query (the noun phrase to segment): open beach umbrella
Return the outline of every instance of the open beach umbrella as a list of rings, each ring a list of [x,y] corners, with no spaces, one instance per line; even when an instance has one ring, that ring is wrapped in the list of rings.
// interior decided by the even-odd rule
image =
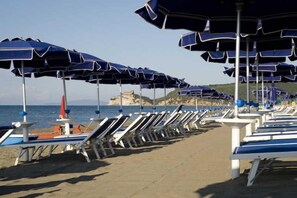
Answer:
[[[8,39],[2,40],[0,43],[0,68],[9,69],[12,64],[14,68],[19,68],[22,72],[22,84],[23,106],[23,111],[19,113],[23,116],[24,127],[23,130],[23,138],[24,142],[28,141],[28,127],[32,124],[27,121],[27,110],[26,91],[24,69],[28,67],[34,68],[57,67],[69,67],[73,63],[77,63],[82,61],[79,54],[74,51],[68,50],[68,49],[38,40],[34,40],[30,38],[27,39],[15,38],[10,40]],[[27,151],[25,154],[25,160],[27,161],[29,157]]]
[[[83,80],[87,80],[87,77],[92,75],[97,76],[96,84],[97,92],[97,108],[95,112],[100,119],[100,91],[99,74],[102,75],[105,71],[109,71],[111,70],[109,62],[106,61],[95,56],[85,53],[81,53],[82,57],[84,61],[83,63],[73,65],[69,67],[66,73],[66,76],[70,77],[72,79]]]
[[[189,86],[189,87],[181,89],[178,93],[179,95],[196,96],[196,110],[198,109],[197,104],[197,98],[209,98],[213,96],[218,96],[219,94],[216,90],[206,86]]]
[[[251,34],[256,34],[259,22],[262,24],[262,30],[264,34],[286,29],[297,29],[297,2],[288,0],[278,1],[262,1],[228,0],[212,0],[201,2],[202,1],[184,0],[149,0],[144,6],[136,11],[136,13],[149,23],[161,28],[176,29],[185,29],[193,31],[201,32],[205,30],[206,25],[209,25],[209,29],[211,33],[228,32],[236,32],[236,39],[235,50],[236,54],[235,65],[236,71],[234,100],[235,98],[234,113],[236,119],[238,116],[238,107],[241,103],[238,99],[239,69],[240,37],[240,33]],[[232,153],[240,143],[239,128],[232,128]],[[232,178],[238,177],[240,172],[239,166],[240,168],[239,160],[232,160],[231,166],[232,170]],[[268,5],[270,9],[266,9]]]
[[[240,42],[239,63],[246,63],[246,73],[248,76],[249,70],[248,63],[261,63],[275,61],[286,61],[286,57],[291,57],[289,58],[294,59],[297,57],[293,57],[293,40],[296,39],[297,31],[289,30],[283,30],[268,34],[263,34],[262,27],[260,23],[256,34],[254,35],[240,34]],[[230,63],[234,63],[236,56],[235,50],[236,34],[234,33],[211,33],[207,30],[203,32],[192,32],[182,35],[179,41],[179,46],[192,51],[200,51],[209,50],[213,53],[207,53],[202,55],[205,61],[223,62],[227,60]],[[249,104],[249,83],[247,80],[247,104]],[[215,59],[210,57],[214,54]],[[210,46],[208,45],[213,44]]]
[[[15,38],[10,40],[6,39],[0,42],[0,68],[4,68],[9,69],[11,62],[15,68],[19,68],[21,71],[28,67],[33,68],[45,68],[58,67],[62,68],[69,67],[73,63],[78,63],[82,61],[79,53],[51,44],[43,42],[39,40],[34,40],[30,38],[26,39]],[[24,122],[28,121],[27,120],[26,103],[26,98],[25,79],[23,75],[23,110],[22,114],[24,118]]]
[[[160,74],[157,79],[155,81],[140,85],[143,87],[141,88],[150,89],[154,89],[153,105],[153,109],[155,112],[156,106],[155,88],[163,88],[164,92],[164,104],[165,110],[167,109],[166,98],[167,92],[166,94],[166,89],[169,88],[182,88],[190,86],[184,79],[179,79],[175,77],[173,77],[169,75],[163,75],[163,72],[161,76]]]
[[[122,84],[133,84],[138,76],[137,69],[126,66],[119,64],[111,62],[109,62],[109,67],[111,68],[107,71],[101,72],[88,76],[87,75],[86,81],[91,83],[104,84],[120,84],[120,107],[119,112],[121,113],[123,112],[122,103]]]
[[[269,4],[270,9],[267,9],[267,3],[262,1],[225,1],[211,0],[202,4],[201,2],[189,0],[174,0],[170,1],[162,0],[149,0],[144,6],[135,12],[148,22],[160,28],[175,29],[186,29],[199,32],[203,32],[208,24],[210,32],[215,33],[236,32],[236,59],[235,68],[239,66],[240,33],[251,34],[256,34],[258,30],[258,24],[261,23],[263,33],[270,33],[285,29],[296,29],[297,25],[293,20],[296,20],[295,13],[297,16],[297,8],[291,7],[297,4],[290,1],[282,2],[277,1]],[[238,75],[236,75],[235,82],[235,103],[237,103],[238,97]],[[238,111],[237,105],[235,105],[235,117],[237,117]]]
[[[256,89],[258,89],[258,85],[259,79],[260,78],[259,73],[261,73],[261,79],[264,79],[264,77],[269,77],[269,79],[273,82],[274,79],[276,83],[277,82],[281,81],[283,82],[292,81],[291,79],[296,73],[296,66],[291,64],[283,63],[267,63],[263,64],[250,64],[250,68],[248,69],[249,73],[247,73],[246,66],[242,65],[240,65],[239,70],[239,76],[246,77],[244,82],[248,83],[254,80],[250,77],[255,77],[256,83]],[[230,68],[225,68],[225,69],[224,73],[230,76],[234,77],[235,69],[234,67]],[[249,88],[247,91],[247,104],[249,104]],[[257,103],[259,100],[258,91],[257,93],[256,91],[256,97]],[[264,81],[261,80],[262,84],[262,89],[264,86]],[[262,104],[264,104],[264,99],[262,96]],[[272,77],[276,77],[275,79]]]

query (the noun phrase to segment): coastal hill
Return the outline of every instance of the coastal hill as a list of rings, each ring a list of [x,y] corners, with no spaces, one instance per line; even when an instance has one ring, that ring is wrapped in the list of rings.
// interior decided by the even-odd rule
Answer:
[[[196,97],[181,96],[176,93],[181,89],[175,89],[167,94],[166,97],[156,98],[156,105],[164,105],[166,100],[166,105],[177,105],[181,104],[186,105],[196,105]],[[127,91],[122,94],[122,105],[138,105],[141,103],[139,102],[140,96],[134,93],[134,91]],[[228,105],[232,104],[232,101],[215,100],[205,99],[197,99],[197,105],[202,106],[211,106]],[[234,93],[234,83],[228,84],[206,85],[215,89],[220,92],[233,95]],[[275,86],[283,90],[288,92],[288,94],[297,93],[297,85],[294,83],[275,83]],[[246,99],[246,84],[239,84],[239,98]],[[112,97],[109,101],[108,105],[120,105],[120,95]],[[147,97],[143,96],[142,99],[142,106],[149,106],[153,104],[153,100]],[[252,90],[256,88],[255,84],[250,84],[250,96],[252,101],[254,98],[252,94]],[[270,84],[265,84],[265,86],[270,86]],[[258,87],[261,88],[261,85]]]

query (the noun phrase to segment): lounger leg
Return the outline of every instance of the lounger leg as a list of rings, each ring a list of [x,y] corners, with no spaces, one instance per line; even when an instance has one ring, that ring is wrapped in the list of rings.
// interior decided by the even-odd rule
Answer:
[[[139,140],[140,145],[143,145],[143,139],[144,139],[142,135],[141,138],[139,134],[137,137],[138,137],[138,142]],[[145,140],[144,141],[145,143]]]
[[[114,149],[113,149],[112,145],[109,141],[107,142],[109,147],[111,151],[111,154],[114,155],[115,153]]]
[[[133,144],[137,147],[138,146],[134,137],[132,135],[132,139],[131,137]]]
[[[127,137],[126,140],[130,148],[134,148],[133,147],[129,139]]]
[[[257,159],[253,160],[253,161],[248,177],[248,181],[247,186],[251,186],[253,183],[255,179],[258,168],[259,167],[260,159]]]
[[[33,158],[35,151],[35,147],[33,147],[30,153],[30,148],[27,149],[27,150],[29,157],[28,161],[31,162]]]
[[[145,135],[149,142],[153,142],[152,141],[150,137],[146,132]]]
[[[156,141],[158,141],[158,138],[155,132],[154,131],[153,135]]]
[[[95,153],[97,159],[101,159],[99,153],[97,149],[97,147],[96,143],[94,143],[92,144],[93,150]]]
[[[50,157],[53,151],[54,145],[51,145],[49,148],[48,158],[49,157]],[[63,149],[62,154],[64,151]],[[66,147],[65,146],[65,148],[66,148]]]
[[[82,155],[85,157],[88,163],[90,162],[90,159],[84,147],[82,147],[81,150]]]
[[[39,160],[41,157],[42,152],[43,150],[43,146],[42,146],[38,147],[38,148],[36,152],[38,151],[37,158],[35,159]]]
[[[17,166],[21,157],[22,156],[24,151],[23,152],[23,148],[20,148],[20,151],[17,157],[16,156],[15,164],[13,165]]]
[[[121,147],[124,148],[125,148],[125,146],[123,140],[121,140],[118,142]]]
[[[107,156],[107,154],[102,144],[102,142],[99,142],[100,149],[101,149],[105,157]]]

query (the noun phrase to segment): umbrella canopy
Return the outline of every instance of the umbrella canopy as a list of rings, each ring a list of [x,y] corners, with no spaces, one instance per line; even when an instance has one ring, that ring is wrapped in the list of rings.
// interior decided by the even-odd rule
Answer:
[[[27,39],[15,38],[10,40],[6,39],[0,42],[0,68],[9,69],[11,65],[21,70],[22,78],[23,111],[19,114],[23,116],[23,120],[25,124],[23,130],[23,138],[24,142],[28,141],[28,127],[31,123],[27,123],[27,104],[26,97],[25,74],[24,70],[28,67],[33,68],[57,67],[62,68],[69,67],[73,63],[78,63],[82,61],[80,54],[74,51],[48,43],[38,40],[34,40],[30,38]],[[25,152],[25,161],[29,160],[28,152]]]
[[[267,63],[265,64],[261,64],[257,65],[253,64],[250,65],[249,74],[248,73],[249,76],[256,77],[257,74],[257,70],[258,68],[258,72],[263,73],[263,76],[285,76],[292,75],[296,74],[296,66],[291,64],[283,63]],[[233,77],[235,76],[235,69],[234,67],[230,68],[225,67],[225,71],[223,73]],[[247,76],[246,69],[246,65],[241,64],[239,68],[239,75],[242,76]]]
[[[216,94],[218,95],[218,92],[216,90],[206,86],[191,86],[180,90],[178,93],[178,94],[183,95],[194,96],[201,97],[206,96],[210,96]]]
[[[268,3],[265,1],[260,1],[216,0],[204,1],[204,2],[188,0],[174,0],[170,1],[164,0],[149,0],[144,6],[135,12],[148,22],[160,28],[173,29],[186,29],[199,32],[203,32],[208,23],[210,31],[214,33],[229,32],[236,32],[238,10],[240,10],[241,24],[241,32],[248,34],[255,34],[257,31],[259,21],[261,21],[264,33],[269,33],[284,29],[296,29],[296,24],[291,22],[296,21],[297,11],[297,2],[291,1],[290,0],[269,2],[269,9],[267,9]]]
[[[235,51],[236,33],[211,33],[207,30],[203,32],[192,32],[182,35],[179,41],[179,46],[192,51]],[[295,43],[297,35],[297,31],[291,30],[283,30],[268,34],[263,34],[261,25],[256,35],[251,35],[241,34],[240,45],[240,50],[246,50],[247,46],[250,51],[254,50],[257,52],[272,50],[292,49],[293,45],[293,40]]]
[[[271,86],[272,87],[265,87],[263,88],[264,92],[264,97],[268,97],[269,93],[270,94],[273,90],[277,96],[285,95],[289,94],[287,92],[279,88]],[[257,95],[256,94],[257,90],[260,96],[263,94],[262,93],[262,89],[258,89],[256,90],[254,90],[252,91],[253,95]]]
[[[211,33],[230,32],[236,32],[236,54],[235,65],[236,71],[234,100],[235,98],[234,113],[234,117],[238,119],[238,108],[241,103],[238,99],[239,73],[240,33],[251,34],[257,34],[259,21],[262,25],[262,29],[263,33],[270,33],[284,29],[297,29],[297,2],[288,0],[266,2],[268,1],[222,0],[197,1],[189,0],[149,0],[144,6],[135,12],[148,22],[160,28],[177,29],[185,29],[200,32],[204,31],[207,24],[209,25],[209,29]],[[236,147],[240,145],[240,138],[238,129],[232,129],[232,153]],[[232,160],[231,166],[232,172],[232,178],[238,177],[240,173],[240,168],[239,160]]]

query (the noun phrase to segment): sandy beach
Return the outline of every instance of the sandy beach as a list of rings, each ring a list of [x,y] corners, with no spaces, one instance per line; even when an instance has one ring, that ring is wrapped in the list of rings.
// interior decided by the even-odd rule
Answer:
[[[275,170],[263,173],[259,176],[252,187],[246,187],[247,173],[250,166],[248,161],[241,161],[241,176],[234,180],[230,180],[230,162],[229,157],[230,153],[231,135],[229,127],[216,124],[206,126],[199,131],[193,132],[182,137],[176,137],[165,140],[165,139],[139,147],[131,149],[116,148],[116,155],[99,160],[94,160],[90,163],[85,162],[84,157],[72,153],[56,154],[51,157],[30,163],[13,166],[16,149],[1,148],[0,171],[0,197],[7,197],[105,197],[117,198],[136,197],[185,198],[211,197],[215,198],[229,197],[293,197],[297,192],[296,184],[297,174],[297,163],[291,157],[291,161],[277,162],[276,166],[281,165]],[[95,159],[94,153],[90,158]]]

